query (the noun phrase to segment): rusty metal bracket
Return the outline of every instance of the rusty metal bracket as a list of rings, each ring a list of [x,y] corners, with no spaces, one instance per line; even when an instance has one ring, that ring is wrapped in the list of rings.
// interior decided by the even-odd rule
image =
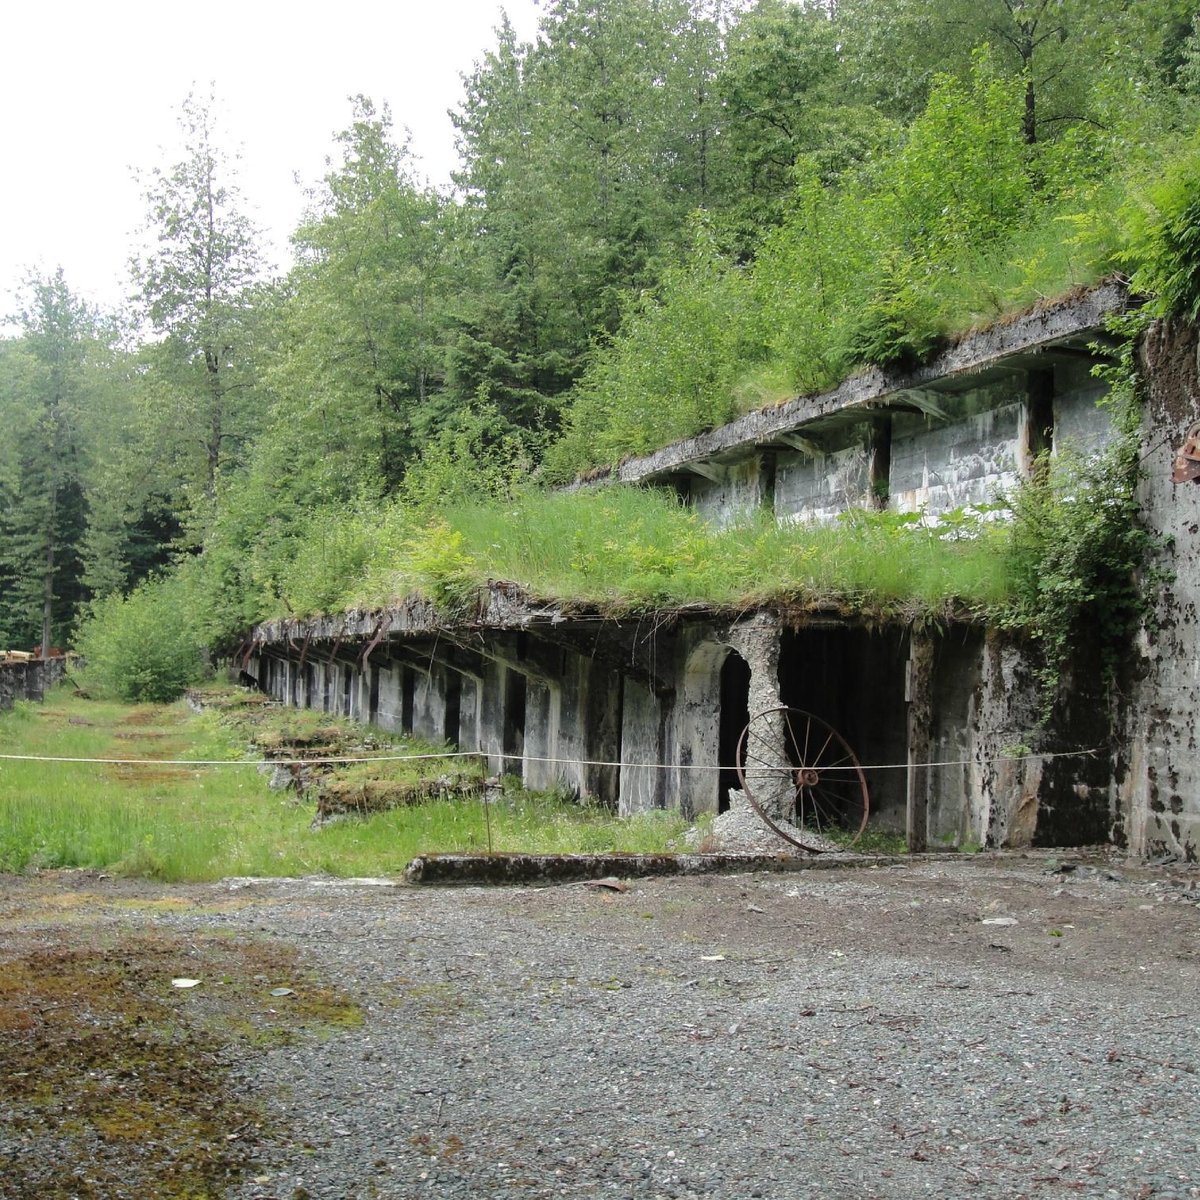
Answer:
[[[385,618],[381,616],[360,658],[360,668],[363,672],[367,670],[370,655],[383,639],[384,633]]]
[[[311,641],[311,629],[307,629],[299,658],[297,669],[302,671],[304,668]]]
[[[1189,429],[1182,447],[1174,461],[1174,467],[1171,478],[1174,484],[1200,481],[1200,422],[1196,422]]]
[[[257,638],[247,642],[244,657],[240,668],[244,670],[248,667],[250,660],[253,656],[257,647],[262,644]]]
[[[330,653],[327,661],[327,665],[331,665],[335,662],[338,651],[342,643],[343,637],[343,633],[339,632],[336,636]]]

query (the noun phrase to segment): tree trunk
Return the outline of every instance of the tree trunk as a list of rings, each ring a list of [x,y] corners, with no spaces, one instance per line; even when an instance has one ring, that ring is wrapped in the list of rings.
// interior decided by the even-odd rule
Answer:
[[[1035,87],[1030,64],[1028,69],[1024,101],[1023,132],[1024,141],[1028,145],[1034,145],[1037,140],[1036,117],[1036,98]]]
[[[42,628],[41,643],[41,658],[48,658],[51,647],[51,637],[53,613],[55,561],[55,549],[54,526],[56,522],[56,504],[52,497],[49,525],[47,532],[47,543],[46,564],[43,579]]]
[[[210,399],[209,418],[209,428],[205,446],[207,457],[206,493],[211,499],[216,493],[216,480],[219,472],[223,435],[223,410],[219,358],[213,351],[205,349],[205,359],[208,375]]]

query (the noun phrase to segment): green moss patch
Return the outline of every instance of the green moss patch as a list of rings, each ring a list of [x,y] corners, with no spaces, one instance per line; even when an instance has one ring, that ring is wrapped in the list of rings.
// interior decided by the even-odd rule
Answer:
[[[258,1100],[236,1079],[234,1064],[270,1045],[362,1024],[361,1012],[343,993],[314,979],[288,948],[206,936],[99,934],[90,946],[47,937],[10,939],[0,962],[0,1110],[9,1133],[0,1142],[0,1179],[26,1200],[77,1197],[222,1197],[252,1168],[256,1145],[271,1134]],[[177,979],[199,979],[195,987],[174,987]]]

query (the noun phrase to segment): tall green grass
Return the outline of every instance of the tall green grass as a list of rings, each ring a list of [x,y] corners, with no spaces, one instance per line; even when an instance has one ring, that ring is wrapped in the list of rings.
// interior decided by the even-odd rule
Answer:
[[[719,530],[660,490],[614,487],[571,494],[532,492],[509,503],[456,507],[428,524],[409,525],[400,510],[381,523],[370,568],[341,593],[341,605],[385,605],[418,590],[453,607],[489,579],[513,580],[541,597],[589,603],[616,612],[695,603],[734,607],[771,601],[804,606],[838,605],[879,612],[900,607],[927,612],[950,604],[980,609],[1003,601],[1008,591],[1004,528],[962,515],[936,527],[902,514],[855,512],[829,525],[781,525],[761,514],[733,527]]]
[[[171,881],[216,879],[229,876],[289,876],[322,873],[338,876],[378,876],[400,872],[410,859],[421,853],[483,850],[488,847],[488,825],[481,802],[441,802],[342,821],[313,830],[313,803],[270,791],[265,778],[251,766],[133,766],[0,760],[0,872],[58,868],[92,868]],[[242,735],[208,715],[198,716],[181,705],[140,707],[84,700],[59,692],[43,707],[25,705],[0,716],[0,745],[4,753],[51,756],[236,760],[245,749]],[[661,850],[684,826],[679,817],[662,813],[620,822],[607,813],[549,796],[532,796],[517,789],[489,807],[493,850],[557,853],[604,850],[629,852]]]

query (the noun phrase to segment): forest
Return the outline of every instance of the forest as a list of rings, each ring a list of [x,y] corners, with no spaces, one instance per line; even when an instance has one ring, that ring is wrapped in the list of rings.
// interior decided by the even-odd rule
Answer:
[[[507,23],[467,79],[454,118],[460,164],[452,189],[425,184],[396,116],[364,94],[351,98],[335,155],[291,239],[294,260],[285,274],[271,273],[210,102],[194,93],[179,108],[189,152],[144,174],[149,251],[130,265],[130,303],[119,311],[97,311],[71,292],[68,269],[27,279],[0,362],[0,648],[78,647],[133,695],[161,698],[186,681],[206,654],[230,652],[256,620],[390,601],[419,588],[451,608],[482,578],[512,578],[543,592],[636,607],[696,598],[728,603],[758,594],[767,575],[798,594],[877,595],[889,603],[986,605],[1032,627],[1050,607],[1041,590],[1136,553],[1128,509],[1066,510],[1037,495],[1011,499],[1017,530],[911,542],[901,555],[877,552],[902,533],[894,514],[863,515],[832,531],[743,530],[741,552],[662,496],[553,493],[553,485],[789,397],[826,388],[865,364],[914,365],[958,333],[1111,275],[1128,279],[1149,313],[1200,313],[1200,16],[1182,0],[553,0],[532,43],[520,43]],[[862,564],[884,560],[894,578],[863,577]],[[1064,545],[1092,559],[1064,562]],[[1112,469],[1128,483],[1128,457]]]

